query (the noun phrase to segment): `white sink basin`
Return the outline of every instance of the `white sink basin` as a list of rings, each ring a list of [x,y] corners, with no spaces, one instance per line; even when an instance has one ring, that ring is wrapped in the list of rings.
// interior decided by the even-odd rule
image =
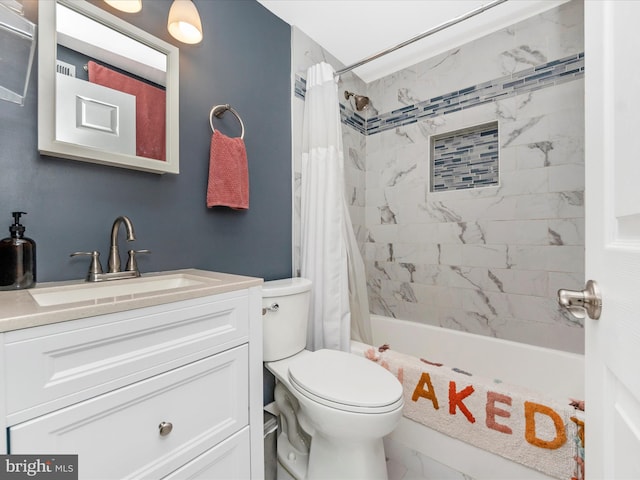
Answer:
[[[81,302],[92,301],[96,303],[111,302],[151,295],[168,293],[172,291],[201,287],[220,282],[220,280],[179,273],[170,275],[142,277],[123,280],[115,280],[105,283],[88,283],[29,290],[31,295],[40,306],[50,306]]]

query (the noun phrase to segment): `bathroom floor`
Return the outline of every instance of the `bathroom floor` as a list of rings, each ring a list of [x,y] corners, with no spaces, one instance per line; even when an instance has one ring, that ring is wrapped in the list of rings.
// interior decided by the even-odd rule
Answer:
[[[430,465],[427,473],[417,472],[407,468],[405,465],[393,460],[387,460],[387,468],[388,480],[473,480],[473,478],[464,474],[451,469],[443,465],[432,462],[436,465]]]
[[[390,458],[387,462],[387,468],[388,480],[427,480],[421,473],[417,473],[409,470],[402,464]]]
[[[473,478],[436,461],[417,452],[407,448],[385,437],[384,442],[387,459],[387,468],[388,480],[473,480]]]

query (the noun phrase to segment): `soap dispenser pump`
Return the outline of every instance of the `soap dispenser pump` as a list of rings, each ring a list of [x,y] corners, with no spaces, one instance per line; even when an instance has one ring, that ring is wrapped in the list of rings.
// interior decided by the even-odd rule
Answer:
[[[20,222],[20,216],[27,212],[12,212],[14,219],[14,223],[9,228],[11,236],[0,240],[0,290],[13,290],[30,288],[35,286],[36,282],[36,247],[35,242],[31,239],[24,237],[25,228]]]

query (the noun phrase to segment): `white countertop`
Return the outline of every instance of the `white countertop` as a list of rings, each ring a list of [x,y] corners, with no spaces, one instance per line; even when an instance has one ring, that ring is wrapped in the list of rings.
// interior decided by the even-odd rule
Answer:
[[[82,318],[124,311],[239,290],[261,285],[264,281],[259,278],[194,269],[185,269],[164,272],[146,273],[140,278],[158,277],[179,274],[197,276],[201,284],[157,292],[138,293],[48,306],[40,306],[29,292],[45,289],[62,289],[67,286],[86,286],[90,288],[91,283],[80,280],[40,283],[33,289],[10,291],[0,291],[0,332],[15,330]],[[123,285],[127,282],[135,282],[139,279],[111,280],[109,284]]]

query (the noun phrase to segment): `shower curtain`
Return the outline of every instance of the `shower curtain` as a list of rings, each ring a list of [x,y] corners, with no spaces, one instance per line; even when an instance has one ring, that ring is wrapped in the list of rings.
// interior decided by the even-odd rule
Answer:
[[[325,348],[349,351],[350,337],[371,344],[370,322],[363,262],[357,245],[346,203],[344,187],[344,163],[337,83],[334,70],[329,64],[323,62],[309,68],[307,74],[303,130],[303,146],[301,176],[301,276],[313,281],[307,339],[307,349],[314,350]]]

